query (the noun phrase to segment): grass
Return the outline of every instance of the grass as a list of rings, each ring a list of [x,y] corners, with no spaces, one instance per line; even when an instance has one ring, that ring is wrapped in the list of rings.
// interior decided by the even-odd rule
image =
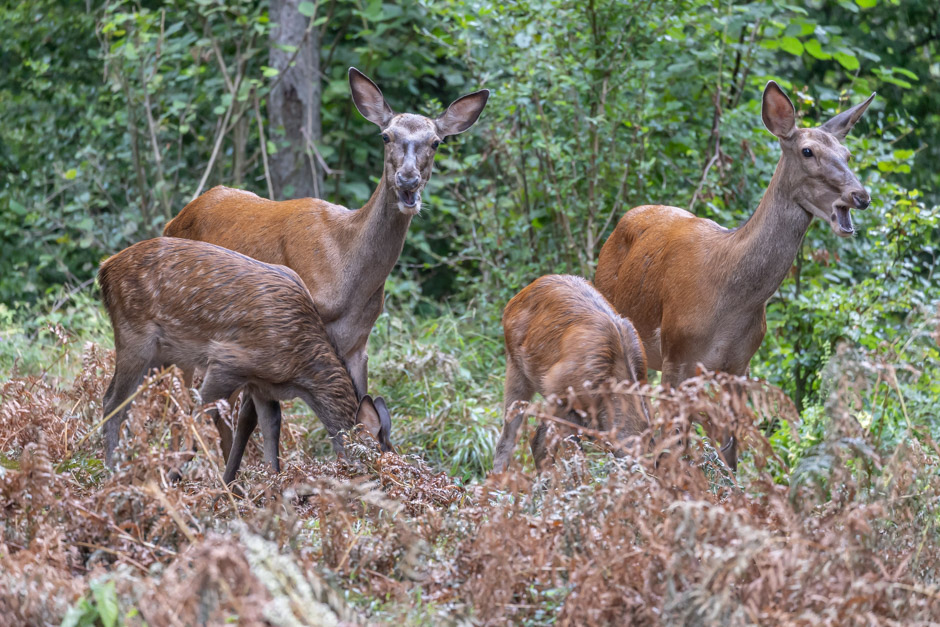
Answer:
[[[353,440],[348,463],[335,461],[318,421],[296,405],[286,416],[281,475],[273,476],[261,466],[258,446],[249,447],[241,480],[248,498],[233,501],[218,482],[217,435],[170,372],[135,400],[119,453],[124,460],[114,474],[101,465],[100,400],[112,367],[102,313],[92,296],[79,294],[53,312],[27,316],[5,309],[0,423],[0,613],[27,624],[193,624],[329,624],[333,621],[439,624],[764,624],[928,621],[940,614],[940,451],[937,445],[936,324],[918,320],[902,347],[839,347],[822,373],[825,396],[797,421],[780,393],[766,384],[707,378],[692,380],[679,395],[652,389],[657,418],[652,448],[640,446],[624,461],[586,444],[586,453],[562,447],[555,467],[536,477],[523,442],[510,473],[486,478],[498,432],[504,362],[498,318],[486,308],[442,312],[433,318],[383,313],[371,337],[370,387],[389,399],[398,454],[381,455]],[[734,424],[747,448],[735,478],[728,474],[692,419]],[[179,455],[168,439],[173,425],[198,433],[212,450],[196,455],[179,487],[165,480]]]

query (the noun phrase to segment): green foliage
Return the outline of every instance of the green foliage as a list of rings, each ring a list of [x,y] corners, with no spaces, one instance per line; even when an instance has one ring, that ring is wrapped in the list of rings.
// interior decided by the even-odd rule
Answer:
[[[380,317],[370,338],[370,389],[386,398],[393,414],[392,439],[400,453],[418,455],[435,468],[466,480],[483,477],[491,469],[493,450],[501,423],[502,381],[505,363],[497,318],[481,308],[471,307],[458,317],[452,311],[433,318],[385,313]],[[318,421],[311,417],[303,419],[308,432],[306,443],[315,454],[330,455],[327,434]],[[293,407],[300,415],[309,416],[309,411],[298,402]]]
[[[89,586],[91,595],[82,599],[75,605],[71,607],[63,619],[62,627],[92,627],[98,625],[105,627],[114,627],[119,624],[120,614],[116,589],[114,581],[103,579],[98,579],[90,582]],[[136,615],[136,611],[132,610],[125,618]]]
[[[112,345],[110,324],[95,295],[88,289],[75,292],[61,289],[46,296],[35,305],[19,303],[9,306],[0,302],[0,378],[6,379],[14,375],[38,374],[44,372],[56,376],[73,376],[80,364],[78,358],[82,344],[89,341],[107,345]]]
[[[327,197],[353,208],[366,201],[380,173],[382,151],[373,126],[358,115],[347,93],[346,70],[352,64],[376,79],[394,109],[436,114],[457,95],[486,86],[494,93],[475,128],[441,147],[425,197],[425,210],[410,228],[401,263],[389,280],[387,310],[372,337],[371,379],[402,416],[395,425],[404,449],[431,455],[439,466],[468,479],[486,470],[498,417],[503,361],[498,318],[503,305],[522,285],[549,271],[592,275],[597,252],[622,212],[637,204],[664,203],[684,207],[729,227],[741,223],[756,207],[779,157],[779,146],[760,122],[760,93],[767,79],[774,78],[789,92],[804,125],[816,125],[877,89],[878,97],[849,140],[858,173],[874,197],[871,211],[855,213],[859,236],[840,240],[821,224],[810,228],[793,271],[768,306],[768,334],[751,371],[782,387],[805,412],[799,440],[770,423],[767,427],[794,464],[808,453],[824,432],[825,368],[841,343],[871,351],[890,351],[902,364],[891,395],[884,380],[861,411],[885,444],[899,440],[908,425],[928,425],[934,416],[936,347],[927,336],[940,294],[934,275],[938,248],[937,152],[940,140],[935,2],[821,0],[803,6],[766,3],[718,4],[695,0],[633,4],[607,0],[424,1],[397,3],[338,1],[301,3],[321,41],[323,139],[316,146],[328,166]],[[262,147],[265,99],[279,72],[268,66],[268,5],[258,0],[134,3],[110,0],[90,14],[55,0],[6,4],[0,13],[0,123],[0,365],[3,373],[34,371],[59,340],[47,330],[60,323],[77,341],[106,338],[109,330],[89,286],[101,258],[154,233],[199,190],[221,182],[266,193],[262,150],[279,150],[278,129],[267,129]],[[53,374],[70,372],[66,354]]]

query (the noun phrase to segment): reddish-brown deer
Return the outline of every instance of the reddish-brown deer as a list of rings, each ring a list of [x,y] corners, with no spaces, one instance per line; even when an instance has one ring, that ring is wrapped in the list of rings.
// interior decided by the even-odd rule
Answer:
[[[204,241],[220,245],[265,262],[286,265],[298,273],[310,291],[329,336],[350,373],[360,398],[367,390],[367,342],[373,326],[383,309],[385,281],[399,258],[410,222],[420,209],[422,191],[430,176],[436,151],[442,139],[466,131],[476,122],[488,99],[488,89],[475,92],[455,100],[439,118],[432,119],[416,114],[394,114],[377,86],[356,68],[349,68],[349,83],[355,105],[364,117],[378,126],[385,145],[384,169],[378,185],[368,202],[356,212],[313,197],[274,203],[249,192],[221,187],[214,188],[190,202],[164,229],[164,235]]]
[[[205,373],[200,392],[204,403],[230,398],[241,388],[258,411],[242,412],[237,424],[234,444],[225,441],[232,433],[222,426],[217,410],[211,412],[222,437],[222,449],[227,461],[224,478],[227,483],[235,478],[246,444],[260,417],[265,461],[279,472],[278,452],[281,417],[279,401],[298,397],[308,404],[325,426],[337,453],[343,452],[342,432],[361,422],[385,450],[390,450],[390,417],[382,399],[365,396],[359,402],[350,377],[331,344],[311,296],[298,275],[287,267],[267,264],[211,244],[173,238],[158,238],[139,242],[104,261],[98,275],[102,297],[113,326],[116,352],[115,373],[104,397],[104,415],[109,416],[139,386],[148,370],[173,364],[188,372],[199,369]],[[113,455],[126,413],[126,407],[105,422],[105,453],[107,466],[113,467]]]
[[[504,471],[512,456],[518,430],[525,416],[512,407],[518,401],[528,401],[536,393],[565,399],[571,408],[566,417],[571,422],[584,426],[581,414],[594,412],[602,430],[613,431],[618,443],[643,432],[649,425],[649,407],[645,398],[636,395],[626,402],[596,403],[590,388],[612,380],[645,383],[647,368],[642,343],[631,322],[618,314],[601,294],[587,281],[579,277],[563,275],[548,275],[537,279],[514,296],[505,307],[502,318],[507,360],[504,394],[504,427],[494,455],[494,473]],[[541,468],[546,455],[545,436],[547,423],[541,422],[531,442],[536,468]],[[621,456],[624,452],[620,446],[614,446],[615,455]]]
[[[848,166],[849,152],[842,142],[873,100],[874,95],[816,128],[797,128],[794,106],[776,83],[770,80],[763,93],[762,117],[767,129],[779,139],[782,154],[769,185],[754,214],[742,226],[730,230],[678,208],[658,205],[640,206],[626,212],[601,250],[595,278],[597,287],[621,314],[630,318],[643,340],[650,368],[662,371],[662,382],[675,386],[693,375],[699,362],[707,369],[744,375],[766,332],[765,306],[792,266],[813,216],[823,219],[839,237],[849,237],[855,232],[850,213],[851,208],[866,209],[871,197]],[[710,434],[723,442],[722,455],[733,470],[737,462],[736,442],[730,433]]]

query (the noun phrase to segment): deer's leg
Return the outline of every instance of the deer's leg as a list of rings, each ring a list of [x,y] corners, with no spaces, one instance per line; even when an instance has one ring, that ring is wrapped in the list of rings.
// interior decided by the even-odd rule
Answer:
[[[504,421],[503,430],[495,449],[493,472],[498,473],[503,472],[510,462],[516,443],[517,432],[524,419],[524,412],[519,410],[513,411],[513,404],[519,401],[529,401],[535,392],[534,387],[518,366],[509,358],[507,362],[506,377],[504,387],[504,404],[503,411]]]
[[[225,374],[219,366],[210,364],[206,371],[200,391],[200,396],[205,405],[219,400],[231,398],[239,386],[237,382]],[[170,472],[169,477],[172,481],[178,481],[181,477],[181,468],[195,456],[195,445],[192,451],[183,455],[181,460],[180,467]],[[219,425],[224,424],[216,408],[212,407],[208,412],[223,439],[225,435]],[[225,430],[228,435],[228,441],[223,440],[221,445],[224,455],[226,450],[231,450],[231,430],[225,425]]]
[[[116,412],[117,408],[139,387],[148,370],[152,365],[153,351],[142,344],[139,351],[118,349],[114,375],[106,391],[103,401],[103,406],[104,417],[112,416],[104,425],[105,441],[105,463],[109,468],[113,468],[113,455],[120,438],[120,430],[127,413],[127,406]]]
[[[714,441],[720,443],[719,453],[732,472],[736,472],[737,460],[737,442],[733,434],[727,429],[718,429],[709,422],[703,422],[706,433]],[[695,362],[689,359],[681,360],[668,358],[664,360],[662,381],[676,387],[684,381],[694,375]]]
[[[534,461],[537,472],[541,472],[545,466],[546,450],[546,441],[550,427],[548,421],[541,421],[536,429],[531,442],[531,447]],[[551,429],[554,437],[555,429]]]
[[[223,480],[227,485],[233,481],[240,466],[244,452],[250,437],[257,425],[258,417],[253,397],[245,393],[237,421],[235,435],[231,450],[228,457]]]
[[[733,429],[728,428],[721,431],[720,438],[721,445],[719,452],[726,464],[732,472],[736,472],[737,466],[737,439],[734,434]],[[740,376],[749,376],[749,365],[736,371],[731,371],[731,373]],[[738,385],[734,384],[734,392],[738,394],[745,394]]]
[[[264,461],[270,465],[276,474],[280,472],[279,455],[279,441],[282,418],[280,404],[277,400],[260,402],[256,400],[256,406],[262,431],[263,441]]]
[[[192,387],[195,373],[195,368],[188,368],[182,369],[182,374],[184,387],[188,389],[188,388]]]

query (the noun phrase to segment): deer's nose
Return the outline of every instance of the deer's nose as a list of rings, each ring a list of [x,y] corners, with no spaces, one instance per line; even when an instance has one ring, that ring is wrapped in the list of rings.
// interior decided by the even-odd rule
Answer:
[[[854,202],[856,208],[864,210],[870,206],[871,200],[869,193],[863,190],[862,191],[852,192],[851,196]]]
[[[400,172],[396,174],[398,186],[403,189],[410,190],[416,189],[420,182],[420,177],[416,174],[404,178]]]

